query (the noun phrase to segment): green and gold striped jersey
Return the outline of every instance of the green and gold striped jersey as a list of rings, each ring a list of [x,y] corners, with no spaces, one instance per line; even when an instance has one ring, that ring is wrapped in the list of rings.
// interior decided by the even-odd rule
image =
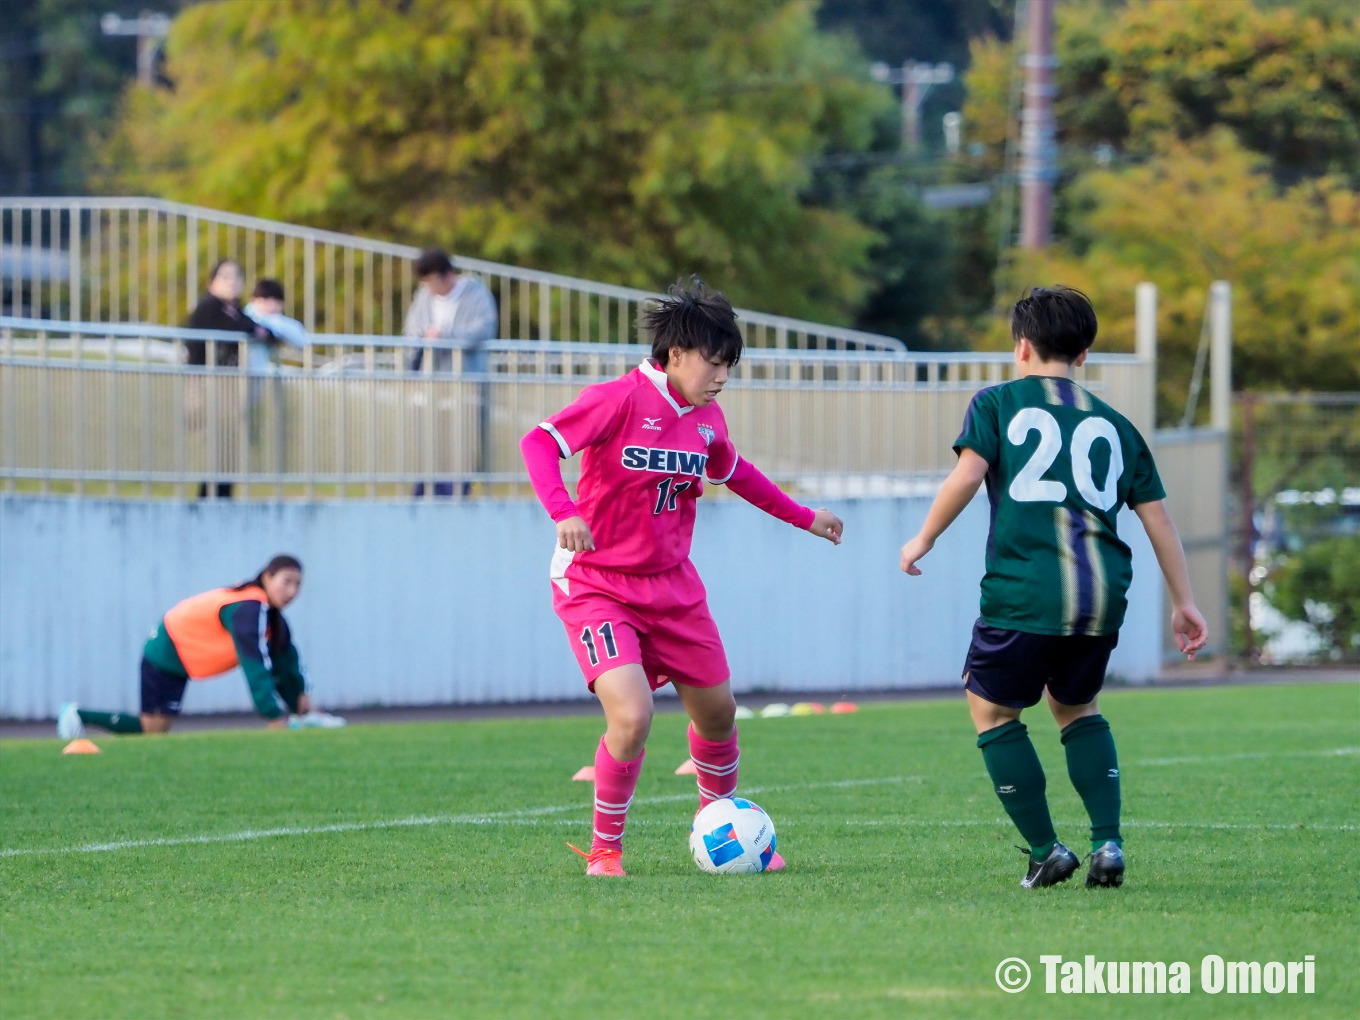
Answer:
[[[981,618],[990,626],[1029,633],[1102,635],[1116,632],[1123,622],[1132,570],[1130,549],[1117,535],[1117,515],[1122,507],[1163,499],[1165,494],[1149,449],[1136,428],[1117,412],[1069,379],[1032,376],[980,390],[971,402],[954,449],[971,448],[989,463],[986,485],[991,507],[991,521],[981,593]]]

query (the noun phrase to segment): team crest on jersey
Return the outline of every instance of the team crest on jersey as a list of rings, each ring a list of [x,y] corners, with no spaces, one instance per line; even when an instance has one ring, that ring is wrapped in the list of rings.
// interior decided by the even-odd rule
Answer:
[[[703,439],[706,446],[711,444],[715,437],[715,431],[710,425],[704,424],[697,424],[697,430]]]

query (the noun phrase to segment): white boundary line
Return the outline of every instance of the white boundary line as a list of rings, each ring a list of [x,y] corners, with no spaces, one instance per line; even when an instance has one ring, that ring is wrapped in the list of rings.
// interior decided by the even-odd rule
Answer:
[[[1223,761],[1273,758],[1350,756],[1360,754],[1360,747],[1342,747],[1328,750],[1285,752],[1246,752],[1221,755],[1175,757],[1146,759],[1132,763],[1137,766],[1159,766],[1203,763]]]
[[[327,825],[249,829],[232,833],[115,841],[51,848],[0,848],[0,858],[41,855],[97,853],[140,848],[244,842],[273,838],[448,825],[538,824],[543,816],[590,809],[590,804],[573,804],[474,814],[417,816],[368,822],[336,823]],[[921,776],[892,776],[872,778],[746,788],[741,795],[783,791],[893,784],[923,780]],[[637,798],[633,801],[635,805],[697,800],[697,793],[692,789],[684,793]]]
[[[1121,828],[1240,830],[1317,831],[1360,831],[1360,824],[1264,823],[1162,822],[1152,821],[1120,821]],[[847,827],[966,827],[1009,826],[1013,824],[1007,819],[981,820],[869,819],[851,819],[844,822]],[[1055,820],[1053,824],[1068,827],[1089,825],[1089,820]]]

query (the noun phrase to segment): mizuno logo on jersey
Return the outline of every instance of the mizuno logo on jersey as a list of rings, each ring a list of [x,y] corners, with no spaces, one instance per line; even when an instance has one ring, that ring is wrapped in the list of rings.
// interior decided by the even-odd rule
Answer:
[[[663,427],[658,424],[661,419],[659,418],[648,418],[644,417],[644,424],[640,427],[645,430],[663,431]]]
[[[676,450],[650,448],[639,446],[628,446],[623,449],[622,466],[632,470],[703,477],[709,455],[704,453]]]

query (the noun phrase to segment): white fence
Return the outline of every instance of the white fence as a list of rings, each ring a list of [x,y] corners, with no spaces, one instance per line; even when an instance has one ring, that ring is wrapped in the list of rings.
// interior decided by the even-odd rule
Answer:
[[[234,483],[246,499],[409,496],[413,482],[476,483],[471,495],[511,495],[526,481],[517,442],[534,425],[572,400],[584,385],[620,376],[639,362],[647,350],[638,346],[498,341],[488,345],[482,371],[471,371],[455,350],[450,371],[437,371],[431,348],[425,347],[420,371],[407,368],[412,342],[390,337],[319,334],[288,364],[255,370],[240,335],[145,325],[76,323],[0,318],[0,475],[7,490],[134,496],[182,496],[202,483]],[[807,351],[752,348],[737,365],[721,403],[739,449],[775,479],[829,492],[829,479],[849,477],[872,488],[947,471],[954,461],[951,446],[974,391],[1014,375],[1010,354]],[[1096,355],[1077,374],[1084,385],[1150,432],[1151,382],[1150,366],[1132,355]],[[185,343],[207,343],[206,366],[185,366]],[[238,347],[236,366],[217,366],[215,346]]]
[[[307,567],[303,592],[287,614],[318,700],[332,708],[582,698],[587,695],[560,623],[551,611],[548,563],[555,533],[536,502],[201,503],[0,496],[0,717],[51,718],[64,699],[120,712],[138,710],[138,663],[143,642],[164,611],[184,596],[247,577],[277,551],[294,552]],[[925,498],[844,500],[830,504],[846,521],[845,542],[835,548],[735,500],[701,504],[693,552],[729,653],[736,691],[894,689],[957,684],[977,605],[988,522],[986,497],[978,498],[923,562],[924,576],[908,579],[898,568],[898,547],[919,528],[930,501]],[[1134,550],[1134,579],[1126,622],[1110,670],[1131,681],[1152,678],[1160,666],[1162,595],[1154,557],[1136,517],[1126,511],[1119,528]],[[233,676],[189,687],[187,711],[251,710],[243,679]]]
[[[216,261],[230,256],[240,262],[250,283],[263,276],[279,279],[285,285],[287,313],[303,321],[309,331],[332,334],[396,334],[413,291],[412,262],[420,253],[418,248],[151,198],[0,198],[0,314],[81,321],[177,324],[192,310]],[[638,314],[655,293],[455,255],[455,267],[482,278],[499,300],[500,336],[510,339],[628,343],[638,338]],[[902,350],[906,346],[896,338],[743,309],[739,315],[748,345],[783,349]]]

